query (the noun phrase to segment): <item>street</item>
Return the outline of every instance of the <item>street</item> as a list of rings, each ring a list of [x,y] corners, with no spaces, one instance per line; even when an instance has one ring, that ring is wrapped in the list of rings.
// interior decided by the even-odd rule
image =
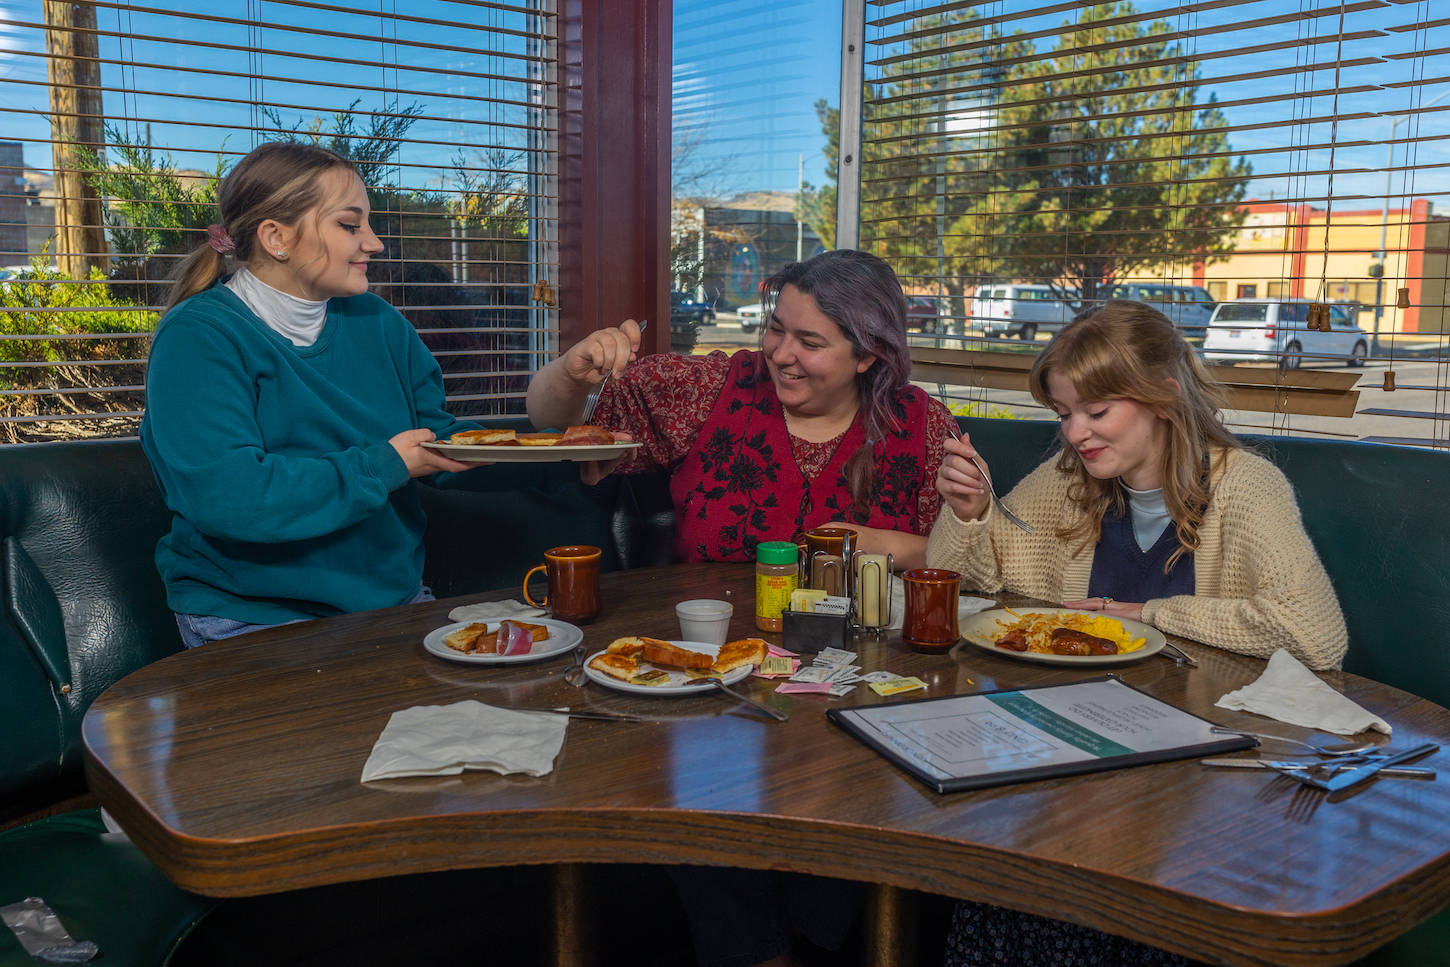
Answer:
[[[1361,370],[1350,370],[1337,363],[1307,362],[1303,368],[1360,373],[1358,410],[1381,409],[1430,414],[1434,419],[1358,413],[1352,418],[1281,415],[1250,411],[1225,411],[1225,420],[1235,432],[1309,436],[1333,439],[1389,438],[1395,440],[1416,440],[1450,447],[1450,385],[1444,365],[1431,358],[1416,357],[1395,359],[1373,358]],[[982,409],[1004,411],[1023,419],[1046,420],[1052,416],[1035,402],[1028,393],[947,386],[946,395],[950,403],[978,402]],[[701,327],[696,353],[720,350],[730,353],[759,345],[759,332],[743,333],[732,313],[719,313],[714,325]],[[1381,389],[1385,372],[1393,368],[1397,390],[1389,393]],[[936,396],[937,384],[919,384]],[[1269,364],[1249,364],[1266,368]]]

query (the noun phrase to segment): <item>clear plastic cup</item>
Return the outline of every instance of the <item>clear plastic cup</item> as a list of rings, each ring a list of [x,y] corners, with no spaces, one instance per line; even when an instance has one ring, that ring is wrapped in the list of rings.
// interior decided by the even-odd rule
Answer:
[[[683,640],[709,643],[719,646],[727,641],[733,606],[730,602],[710,599],[692,599],[677,604],[676,611],[679,621]]]

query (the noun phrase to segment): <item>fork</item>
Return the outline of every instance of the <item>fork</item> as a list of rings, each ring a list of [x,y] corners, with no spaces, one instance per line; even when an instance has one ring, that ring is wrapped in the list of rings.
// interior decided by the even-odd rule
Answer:
[[[588,395],[580,424],[585,425],[589,424],[603,389],[610,380],[613,374],[612,370],[606,373],[604,379],[599,382]],[[647,328],[649,319],[639,321],[639,329],[642,334]]]
[[[1030,534],[1035,532],[1034,527],[1023,520],[1009,510],[997,494],[989,474],[974,455],[969,458],[977,468],[985,481],[994,504],[1012,524]],[[960,442],[962,439],[960,431],[953,417],[949,422],[950,431],[955,439]]]

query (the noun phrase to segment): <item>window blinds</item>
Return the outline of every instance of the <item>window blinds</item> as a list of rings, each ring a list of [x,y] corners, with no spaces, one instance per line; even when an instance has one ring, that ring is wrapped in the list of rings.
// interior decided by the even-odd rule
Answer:
[[[353,158],[365,178],[384,250],[369,272],[374,289],[413,323],[442,366],[450,405],[459,416],[521,412],[526,381],[557,345],[557,315],[550,283],[557,282],[557,86],[553,1],[418,0],[368,9],[302,0],[251,0],[235,6],[24,0],[0,11],[11,69],[0,77],[0,112],[10,133],[0,144],[0,256],[9,277],[0,281],[0,443],[134,434],[143,411],[146,341],[166,300],[170,267],[206,235],[218,178],[255,145],[278,138],[308,139]]]
[[[939,315],[924,327],[930,347],[1032,352],[1065,318],[1110,298],[1139,299],[1162,309],[1228,378],[1262,385],[1257,369],[1276,370],[1275,381],[1305,399],[1230,414],[1240,428],[1447,446],[1446,265],[1450,243],[1450,20],[1428,0],[1369,0],[1335,3],[1221,0],[1193,3],[945,3],[868,0],[861,140],[860,247],[891,260],[909,293],[930,297]],[[1305,402],[1315,382],[1334,386],[1335,406]],[[1242,320],[1238,303],[1263,308],[1264,320]]]

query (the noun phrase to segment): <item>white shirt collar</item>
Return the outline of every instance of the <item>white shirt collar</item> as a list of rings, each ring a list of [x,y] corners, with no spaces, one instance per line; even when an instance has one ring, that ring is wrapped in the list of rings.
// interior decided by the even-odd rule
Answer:
[[[302,299],[279,290],[263,282],[243,266],[224,284],[256,315],[269,327],[299,347],[309,347],[315,343],[326,321],[328,300],[316,301]]]

